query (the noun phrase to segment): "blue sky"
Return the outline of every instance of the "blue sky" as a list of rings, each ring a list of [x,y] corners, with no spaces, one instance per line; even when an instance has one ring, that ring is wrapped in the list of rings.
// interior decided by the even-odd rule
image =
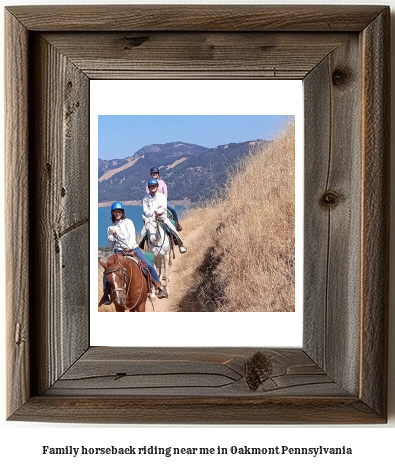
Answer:
[[[140,116],[132,115],[98,115],[98,143],[99,159],[123,159],[131,156],[138,150],[146,145],[153,144],[163,144],[178,141],[214,148],[219,145],[235,142],[241,142],[260,139],[271,141],[291,116],[263,115],[174,115],[144,115]]]

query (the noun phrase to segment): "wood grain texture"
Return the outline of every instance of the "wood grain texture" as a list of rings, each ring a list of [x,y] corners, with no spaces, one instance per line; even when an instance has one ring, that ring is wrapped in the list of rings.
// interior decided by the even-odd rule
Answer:
[[[362,151],[363,171],[362,175],[363,193],[361,248],[363,255],[361,274],[363,288],[361,302],[361,375],[360,396],[367,403],[384,414],[387,410],[386,392],[387,388],[387,372],[389,289],[389,232],[390,196],[389,192],[390,164],[390,50],[390,39],[389,35],[390,13],[388,9],[365,29],[362,35],[363,47],[363,54],[362,58],[364,71],[362,90]]]
[[[6,76],[5,101],[6,126],[5,131],[5,162],[7,170],[5,184],[5,198],[6,208],[12,208],[12,215],[15,225],[8,227],[5,247],[6,277],[7,351],[7,413],[12,413],[22,405],[30,397],[29,322],[30,283],[29,268],[29,187],[28,144],[29,140],[28,123],[28,31],[9,13],[5,11],[5,36],[6,44],[5,67]]]
[[[12,281],[22,279],[20,293],[14,290],[8,301],[8,417],[15,420],[126,423],[380,423],[386,420],[386,375],[388,292],[388,168],[389,154],[388,65],[389,9],[384,7],[266,7],[151,7],[72,7],[13,7],[8,9],[7,78],[7,203],[17,200],[21,225],[27,229],[20,240],[8,240],[8,246],[19,265],[11,265]],[[88,277],[89,79],[224,78],[275,79],[282,78],[304,78],[305,92],[306,215],[304,347],[299,350],[211,349],[89,348]]]
[[[107,395],[109,389],[116,395],[138,396],[143,394],[149,396],[213,396],[253,397],[282,396],[285,392],[290,396],[304,396],[308,393],[319,396],[337,395],[344,396],[344,391],[302,351],[293,349],[259,350],[265,358],[265,365],[259,368],[259,374],[264,375],[264,379],[254,391],[249,385],[248,377],[249,371],[248,365],[253,353],[253,349],[215,349],[211,348],[201,349],[175,349],[155,348],[151,349],[94,347],[89,349],[83,357],[61,377],[45,395],[83,395],[88,393],[94,395]]]
[[[306,256],[304,274],[305,278],[304,341],[306,350],[329,375],[351,393],[358,393],[359,344],[360,280],[361,253],[359,245],[361,219],[360,152],[360,95],[362,70],[359,55],[359,39],[357,34],[346,43],[336,49],[321,62],[305,80],[305,93],[309,98],[305,110],[305,163],[305,251],[315,254]],[[317,281],[311,284],[311,278]],[[317,315],[318,310],[324,314]],[[318,336],[321,342],[315,341]]]
[[[47,41],[38,36],[32,42],[33,53],[37,60],[31,79],[31,88],[33,92],[33,118],[31,126],[35,136],[32,152],[33,167],[32,172],[34,182],[32,189],[36,214],[32,226],[36,236],[32,245],[35,274],[33,283],[34,325],[32,336],[36,345],[33,366],[37,372],[33,382],[35,393],[42,393],[81,356],[89,344],[89,277],[88,273],[89,259],[89,97],[89,81],[64,55],[54,49]]]
[[[14,415],[11,419],[34,420],[115,423],[231,423],[246,424],[269,423],[358,423],[383,421],[371,409],[356,398],[350,396],[319,368],[301,349],[261,350],[273,364],[272,372],[256,391],[251,391],[246,384],[247,367],[253,350],[236,348],[228,349],[212,348],[176,349],[156,348],[152,349],[93,347],[52,387],[38,399],[33,398]]]
[[[166,31],[326,31],[362,31],[384,8],[380,6],[361,6],[357,8],[345,5],[336,7],[324,5],[318,6],[297,5],[235,6],[184,5],[180,6],[170,5],[155,6],[151,5],[130,6],[124,5],[108,5],[98,6],[67,5],[63,6],[48,6],[8,7],[9,11],[16,16],[29,30],[36,31],[100,31],[139,31],[143,30]]]
[[[99,79],[111,76],[112,79],[153,78],[206,78],[210,79],[229,78],[303,79],[320,61],[347,40],[348,33],[328,34],[300,33],[222,33],[194,32],[165,33],[142,32],[138,33],[93,33],[88,35],[80,33],[67,34],[49,33],[43,36],[57,50],[67,57],[91,79]],[[294,62],[297,55],[298,61]]]
[[[300,424],[378,424],[384,421],[357,397],[287,397],[262,399],[225,397],[170,397],[166,399],[155,397],[116,397],[110,396],[99,398],[90,396],[80,397],[71,395],[63,397],[33,397],[12,416],[12,420],[33,421],[89,423],[134,423],[157,424],[163,423],[176,424]]]
[[[327,178],[331,144],[330,127],[331,119],[330,80],[329,57],[325,57],[319,65],[309,73],[304,82],[304,92],[306,97],[313,95],[314,99],[306,99],[304,109],[305,122],[309,123],[305,128],[304,162],[305,166],[304,201],[306,215],[304,223],[304,241],[305,251],[310,254],[304,257],[304,312],[303,316],[304,328],[304,334],[303,343],[306,351],[317,363],[322,368],[326,368],[326,337],[325,333],[327,322],[327,288],[328,232],[330,213],[320,202],[327,188]],[[316,282],[308,282],[312,278]]]

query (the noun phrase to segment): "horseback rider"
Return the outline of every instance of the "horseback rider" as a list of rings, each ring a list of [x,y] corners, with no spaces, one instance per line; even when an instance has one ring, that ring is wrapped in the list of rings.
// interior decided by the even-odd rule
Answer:
[[[143,212],[145,217],[150,217],[155,215],[158,220],[165,223],[171,230],[179,245],[179,252],[182,254],[188,250],[183,246],[183,242],[176,229],[167,216],[167,201],[166,196],[162,193],[158,192],[159,186],[158,180],[152,178],[148,182],[149,193],[143,198]],[[141,232],[141,237],[144,238],[146,231],[144,226]]]
[[[157,273],[153,265],[148,258],[138,246],[136,240],[135,227],[132,220],[126,218],[124,206],[120,201],[112,203],[111,210],[112,225],[108,227],[108,244],[110,248],[112,248],[114,253],[122,253],[126,255],[135,253],[137,257],[146,263],[152,277],[154,285],[158,288],[158,298],[160,299],[169,297],[168,296],[166,289],[161,283]],[[107,305],[111,304],[110,291],[110,286],[104,275],[103,289],[104,291],[103,296],[99,304]]]
[[[159,169],[156,167],[152,167],[150,171],[151,177],[151,179],[156,179],[158,182],[158,193],[161,193],[165,195],[167,200],[168,195],[167,186],[164,181],[164,180],[159,178]],[[176,228],[178,232],[182,230],[182,227],[179,222],[178,216],[176,210],[174,206],[168,203],[167,204],[167,209],[172,213],[175,223]],[[149,194],[149,193],[148,183],[146,186],[146,193]]]

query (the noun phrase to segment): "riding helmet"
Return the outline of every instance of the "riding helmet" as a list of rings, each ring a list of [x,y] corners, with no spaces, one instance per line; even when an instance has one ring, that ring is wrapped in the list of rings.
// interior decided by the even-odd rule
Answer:
[[[119,209],[117,210],[124,210],[124,207],[122,203],[118,201],[114,202],[111,206],[111,211]]]
[[[150,171],[151,175],[153,173],[158,173],[159,176],[159,169],[156,167],[152,167]]]
[[[154,186],[154,185],[158,186],[159,185],[158,180],[151,178],[152,179],[148,180],[147,186],[149,187],[150,186]]]

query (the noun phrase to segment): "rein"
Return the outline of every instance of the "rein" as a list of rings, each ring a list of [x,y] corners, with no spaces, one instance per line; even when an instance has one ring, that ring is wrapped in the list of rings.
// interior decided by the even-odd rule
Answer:
[[[154,247],[158,247],[160,251],[161,250],[165,242],[166,238],[166,233],[164,229],[163,230],[163,240],[161,245],[151,245]],[[159,225],[157,221],[155,221],[156,225],[156,236],[155,240],[159,237],[160,239],[160,232]],[[155,233],[148,231],[148,239],[151,237],[149,236],[154,234]],[[154,222],[149,222],[152,223]]]

